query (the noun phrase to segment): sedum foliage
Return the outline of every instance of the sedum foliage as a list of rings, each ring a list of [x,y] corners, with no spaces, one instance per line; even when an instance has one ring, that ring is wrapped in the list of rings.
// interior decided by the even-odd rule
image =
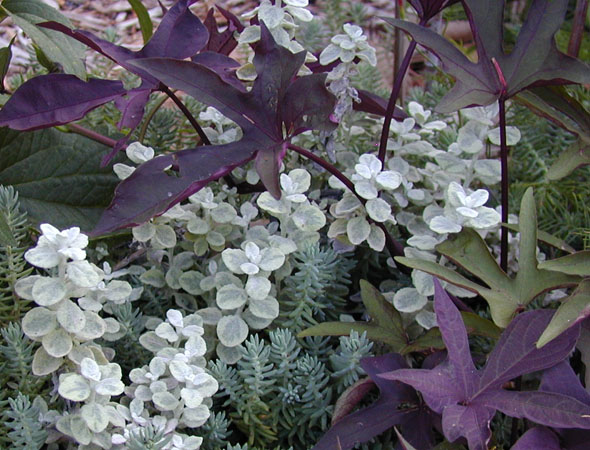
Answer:
[[[219,380],[220,390],[217,396],[224,410],[230,409],[230,416],[240,432],[247,436],[248,444],[260,448],[289,448],[304,448],[319,438],[328,428],[335,394],[341,392],[358,379],[359,372],[358,359],[371,355],[371,345],[366,338],[353,332],[350,336],[340,338],[340,346],[335,350],[330,348],[326,340],[297,340],[289,329],[279,328],[269,333],[267,343],[258,335],[251,336],[239,349],[241,357],[234,368],[221,361],[209,362],[209,370]],[[322,346],[324,350],[316,350]]]

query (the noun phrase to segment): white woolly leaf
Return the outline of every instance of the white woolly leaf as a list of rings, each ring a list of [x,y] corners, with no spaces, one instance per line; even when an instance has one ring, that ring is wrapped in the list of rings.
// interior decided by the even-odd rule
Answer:
[[[47,375],[53,372],[59,368],[63,362],[63,358],[57,358],[53,357],[47,353],[43,347],[39,347],[35,353],[32,364],[32,371],[34,375],[38,376],[42,376]]]
[[[350,241],[353,245],[358,245],[367,239],[370,233],[371,228],[367,220],[363,217],[355,217],[348,221],[347,228],[347,234]]]
[[[323,212],[317,207],[309,204],[299,206],[292,216],[293,221],[300,230],[307,231],[317,231],[323,227],[326,222],[326,218]]]
[[[77,402],[81,402],[87,399],[90,395],[91,389],[87,381],[80,375],[72,373],[66,373],[68,374],[60,375],[59,382],[58,392],[65,399]]]
[[[86,323],[86,318],[81,308],[70,300],[65,300],[59,304],[57,311],[57,319],[60,325],[67,331],[71,333],[76,333],[82,330]]]
[[[84,328],[80,331],[76,333],[76,337],[81,340],[90,340],[97,339],[103,336],[106,330],[106,324],[104,320],[97,314],[93,312],[89,311],[84,311],[86,322]]]
[[[217,207],[211,210],[211,217],[215,222],[220,223],[229,223],[233,221],[237,216],[237,212],[233,206],[227,203],[220,203]]]
[[[267,278],[258,276],[249,277],[245,287],[246,292],[250,297],[254,299],[261,300],[267,297],[271,289],[271,282]]]
[[[67,295],[67,288],[64,282],[59,278],[41,277],[36,280],[32,289],[32,297],[36,303],[42,306],[50,306],[60,302]]]
[[[109,421],[109,417],[106,411],[104,406],[95,402],[91,402],[93,403],[86,404],[81,407],[80,412],[82,417],[86,423],[89,429],[95,433],[99,433],[106,429],[108,425]]]
[[[246,303],[247,299],[247,295],[243,288],[235,286],[236,285],[230,284],[222,287],[218,290],[216,296],[216,300],[217,306],[223,310],[229,310],[238,308],[242,306]]]
[[[178,405],[179,401],[175,396],[168,392],[158,392],[152,395],[152,400],[155,406],[161,411],[171,411],[175,409]]]
[[[23,332],[30,338],[38,338],[43,336],[54,330],[58,326],[55,312],[43,307],[35,307],[27,312],[23,318],[21,324]]]
[[[279,314],[279,303],[275,298],[271,297],[267,297],[262,300],[258,300],[252,299],[249,303],[249,309],[252,314],[260,318],[265,319],[271,320],[276,318]]]
[[[150,222],[147,222],[139,226],[132,228],[132,234],[135,240],[139,242],[146,242],[154,237],[156,230],[156,228],[154,224]]]
[[[372,249],[379,252],[382,251],[385,246],[386,240],[385,234],[382,229],[373,224],[371,224],[370,234],[367,238],[367,242]]]
[[[82,260],[84,261],[74,261],[67,264],[66,272],[70,280],[79,287],[89,288],[94,287],[101,281],[101,277],[88,261]]]
[[[175,231],[171,226],[163,224],[165,225],[157,225],[155,233],[152,239],[154,243],[163,248],[173,248],[176,244],[177,240]]]
[[[216,328],[218,337],[222,344],[228,347],[234,347],[242,343],[247,338],[248,332],[248,326],[241,317],[234,315],[222,317],[219,321]]]
[[[99,381],[101,377],[100,369],[97,363],[93,359],[89,358],[83,358],[80,365],[81,374],[86,378],[95,381]]]
[[[71,351],[73,344],[71,337],[64,329],[58,328],[43,336],[42,341],[42,345],[49,355],[55,358],[63,357]]]
[[[415,312],[421,310],[425,306],[427,302],[427,298],[419,294],[415,288],[403,288],[396,292],[393,299],[393,303],[396,309],[401,312],[408,313]]]
[[[390,218],[391,214],[391,208],[389,204],[384,200],[380,198],[376,198],[368,201],[365,205],[366,210],[369,216],[372,219],[377,222],[385,222]]]
[[[282,266],[285,261],[285,256],[280,250],[270,247],[272,248],[265,248],[261,253],[261,259],[259,265],[260,269],[267,271],[273,271],[278,269]]]

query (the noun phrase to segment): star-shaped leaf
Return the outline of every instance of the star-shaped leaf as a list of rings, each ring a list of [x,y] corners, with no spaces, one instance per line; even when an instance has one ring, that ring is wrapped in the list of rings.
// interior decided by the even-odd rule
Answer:
[[[529,87],[548,85],[590,82],[590,71],[587,65],[576,59],[568,56],[558,50],[555,43],[554,36],[562,24],[569,0],[534,0],[519,34],[515,45],[511,52],[505,53],[503,45],[503,17],[505,1],[462,0],[468,17],[478,53],[478,63],[472,62],[451,43],[436,33],[424,27],[396,19],[384,18],[388,23],[407,32],[420,44],[435,53],[441,60],[444,70],[456,79],[455,86],[441,101],[436,110],[442,112],[451,112],[465,107],[489,104],[500,98],[504,100]]]
[[[579,428],[590,429],[590,406],[571,397],[560,393],[538,391],[528,392],[515,392],[504,390],[503,385],[510,380],[521,375],[549,368],[564,360],[574,347],[579,333],[579,327],[570,329],[541,349],[536,348],[536,341],[551,318],[552,312],[547,310],[530,311],[517,316],[506,329],[489,357],[484,368],[480,370],[476,369],[470,354],[466,330],[459,312],[438,281],[435,279],[435,311],[443,340],[447,348],[448,356],[443,363],[430,370],[420,369],[400,369],[379,376],[386,379],[400,381],[409,385],[420,391],[425,402],[435,412],[442,414],[442,426],[445,437],[452,442],[462,436],[466,438],[471,450],[486,450],[491,434],[489,424],[497,409],[513,417],[526,418],[543,425],[567,428]]]
[[[362,443],[367,441],[396,425],[404,427],[406,439],[418,448],[432,448],[432,428],[435,417],[419,400],[415,391],[408,386],[396,381],[392,382],[379,377],[380,374],[407,367],[405,360],[400,354],[392,353],[376,357],[363,359],[360,364],[381,391],[378,400],[368,407],[353,413],[339,420],[320,440],[312,450],[331,450],[336,449],[345,450],[352,449],[355,444]]]
[[[325,87],[325,74],[316,74],[294,79],[305,58],[305,51],[294,55],[287,49],[276,44],[267,28],[263,24],[261,40],[256,46],[254,61],[258,76],[251,90],[238,89],[213,70],[198,63],[168,58],[145,58],[132,62],[141,70],[172,88],[182,90],[204,103],[214,107],[242,128],[243,138],[239,141],[224,145],[200,147],[158,157],[143,164],[118,186],[112,204],[105,212],[93,234],[101,234],[123,227],[141,224],[153,216],[160,214],[205,186],[209,182],[219,178],[256,157],[257,167],[262,180],[269,191],[279,197],[278,169],[290,137],[309,129],[332,130],[335,126],[329,119],[335,104],[335,98]]]
[[[521,238],[519,245],[519,271],[515,278],[511,278],[501,269],[490,252],[485,242],[476,231],[466,228],[437,246],[437,251],[470,272],[486,284],[482,285],[470,280],[453,270],[433,262],[397,256],[396,261],[413,268],[418,269],[479,294],[488,302],[494,322],[501,327],[507,327],[515,311],[522,309],[540,294],[561,287],[576,286],[582,280],[581,276],[541,268],[536,258],[537,238],[537,219],[532,188],[528,188],[523,197],[520,212],[519,226]]]

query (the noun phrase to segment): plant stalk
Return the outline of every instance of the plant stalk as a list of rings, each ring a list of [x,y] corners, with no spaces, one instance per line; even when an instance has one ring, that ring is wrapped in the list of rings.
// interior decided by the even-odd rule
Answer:
[[[589,0],[577,0],[576,5],[571,33],[568,45],[567,55],[578,58],[583,36],[585,23],[589,4]]]
[[[387,142],[389,135],[391,121],[393,117],[397,101],[400,94],[405,76],[409,67],[417,44],[416,41],[412,40],[409,45],[403,60],[400,65],[399,69],[395,75],[392,91],[388,102],[380,141],[378,157],[383,164],[385,160]],[[421,26],[425,25],[427,21],[421,20],[419,24]]]
[[[86,128],[80,125],[74,123],[70,123],[66,125],[68,130],[77,134],[84,136],[93,140],[100,143],[110,147],[114,147],[117,141],[92,130]]]
[[[161,90],[169,96],[179,108],[187,118],[199,136],[202,142],[206,145],[211,145],[211,143],[201,127],[196,120],[192,114],[188,109],[172,91],[165,85],[161,84]]]
[[[143,143],[147,129],[151,121],[157,112],[163,105],[168,99],[168,97],[164,96],[156,103],[146,116],[143,123],[138,136],[138,142]]]
[[[322,158],[316,155],[310,151],[289,143],[288,148],[295,151],[318,164],[341,181],[361,202],[364,205],[367,201],[356,192],[354,185],[351,180],[347,177],[334,166]],[[392,237],[383,223],[374,222],[384,232],[386,239],[386,246],[392,257],[397,256],[404,256],[403,246]]]
[[[506,123],[505,100],[501,97],[499,100],[499,113],[500,141],[501,151],[500,155],[501,161],[501,221],[508,224],[509,181],[508,164],[508,149],[506,135]],[[501,227],[501,246],[500,265],[502,270],[507,274],[508,260],[508,236],[509,230],[505,227]]]

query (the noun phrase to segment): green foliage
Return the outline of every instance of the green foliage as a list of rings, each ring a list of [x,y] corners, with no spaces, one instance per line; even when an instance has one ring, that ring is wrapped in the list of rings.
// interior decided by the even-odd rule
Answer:
[[[257,335],[250,337],[240,349],[242,357],[234,368],[221,361],[209,362],[209,370],[218,380],[220,387],[218,395],[223,401],[220,406],[224,410],[231,409],[230,416],[235,426],[248,437],[248,444],[261,448],[306,448],[327,430],[336,392],[342,392],[362,374],[358,364],[361,357],[370,356],[371,343],[365,337],[354,333],[340,339],[340,345],[336,350],[329,345],[328,339],[315,339],[297,340],[289,329],[277,329],[270,332],[268,344]],[[216,416],[212,421],[221,429],[225,430],[223,419]],[[223,440],[218,440],[212,448],[217,448]]]
[[[18,280],[31,274],[32,268],[28,267],[23,257],[26,247],[29,243],[27,231],[28,223],[26,213],[21,211],[18,196],[13,187],[0,186],[0,212],[5,218],[9,233],[12,237],[14,245],[0,246],[0,324],[5,324],[11,321],[19,320],[26,310],[27,301],[18,297],[14,293],[14,285]]]
[[[511,172],[513,180],[510,193],[510,211],[516,211],[520,200],[526,189],[531,186],[535,188],[535,198],[538,211],[538,220],[539,228],[565,240],[575,247],[583,247],[583,237],[579,234],[590,227],[590,218],[584,203],[590,195],[590,171],[588,167],[579,168],[567,177],[558,181],[547,180],[548,169],[561,153],[573,143],[575,136],[545,120],[541,120],[524,107],[515,106],[512,113],[513,123],[522,131],[522,140],[511,156]]]
[[[206,424],[201,427],[203,440],[201,448],[214,450],[223,449],[228,443],[227,441],[232,432],[228,429],[231,423],[230,419],[228,419],[224,411],[216,413],[213,412],[209,418]]]
[[[2,415],[2,419],[5,424],[10,430],[6,436],[11,449],[32,450],[36,450],[41,449],[47,437],[47,431],[43,429],[43,425],[39,421],[40,410],[37,406],[31,403],[28,396],[19,393],[16,398],[7,399],[10,405],[10,410],[5,410]]]
[[[330,357],[330,361],[334,370],[333,377],[339,380],[338,387],[343,390],[355,383],[364,372],[360,365],[360,360],[365,357],[373,356],[371,351],[374,343],[368,339],[365,331],[360,335],[357,331],[352,330],[349,337],[340,337],[340,345],[336,353]]]
[[[82,136],[62,133],[54,129],[48,129],[31,132],[18,132],[3,128],[0,132],[0,183],[6,186],[12,185],[19,195],[20,204],[27,212],[31,220],[38,222],[49,222],[60,228],[76,225],[85,230],[92,229],[103,209],[108,205],[118,180],[112,173],[110,167],[100,168],[100,160],[108,148]]]
[[[346,303],[345,297],[348,293],[348,286],[350,282],[350,272],[355,265],[354,261],[338,254],[330,248],[316,244],[295,254],[292,274],[285,281],[285,287],[281,293],[281,316],[277,322],[282,326],[287,327],[297,332],[319,321],[337,318]]]
[[[140,367],[148,362],[150,358],[149,352],[139,343],[139,338],[145,329],[143,313],[137,308],[134,308],[129,301],[120,305],[113,305],[112,308],[113,315],[117,320],[125,334],[121,338],[114,342],[108,344],[115,349],[118,359],[121,363],[122,368],[127,372],[136,367]]]
[[[172,438],[172,435],[165,436],[164,431],[156,428],[150,424],[149,424],[144,427],[137,428],[131,432],[130,438],[126,444],[126,448],[130,450],[161,450],[169,443]]]

